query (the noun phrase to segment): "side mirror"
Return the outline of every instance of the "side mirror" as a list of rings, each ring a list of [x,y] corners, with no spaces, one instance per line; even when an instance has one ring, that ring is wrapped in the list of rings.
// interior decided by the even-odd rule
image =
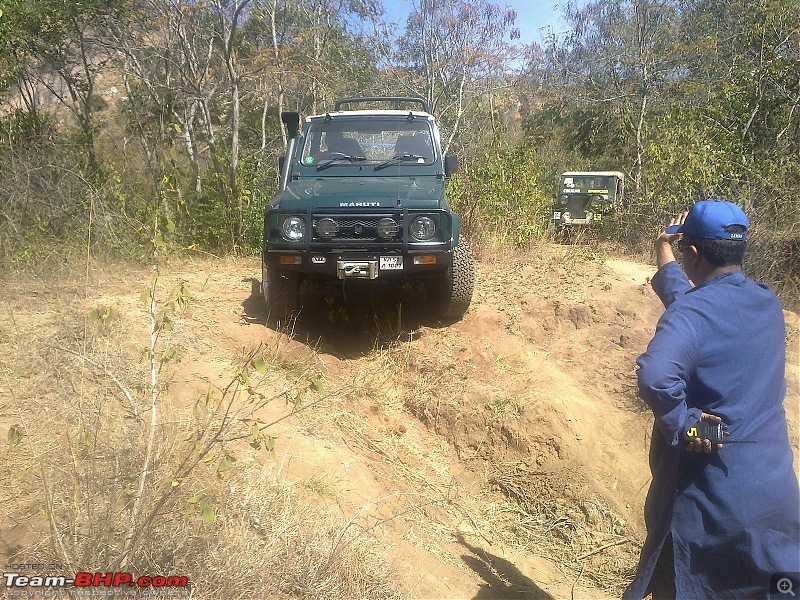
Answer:
[[[285,163],[286,159],[285,155],[281,155],[278,159],[278,164],[279,168],[278,171],[279,173],[283,173]]]
[[[458,171],[459,166],[458,163],[458,157],[456,154],[448,153],[445,157],[444,163],[445,171],[445,176],[449,176]]]

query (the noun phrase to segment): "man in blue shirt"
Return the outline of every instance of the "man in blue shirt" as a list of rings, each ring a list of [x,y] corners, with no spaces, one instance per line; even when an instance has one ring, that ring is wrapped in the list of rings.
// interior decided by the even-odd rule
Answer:
[[[654,598],[767,598],[776,576],[785,573],[795,582],[800,570],[800,498],[783,405],[785,393],[785,327],[781,305],[771,289],[746,278],[741,270],[749,222],[739,206],[725,201],[701,201],[675,219],[655,241],[658,270],[651,283],[666,308],[646,352],[637,359],[639,394],[654,412],[655,420],[649,461],[653,478],[645,504],[646,538],[635,577],[624,593],[625,600],[640,599],[652,591]],[[700,420],[726,424],[731,440],[753,440],[757,443],[712,443],[709,439],[689,438],[687,434]],[[678,241],[685,273],[675,260],[671,243]]]

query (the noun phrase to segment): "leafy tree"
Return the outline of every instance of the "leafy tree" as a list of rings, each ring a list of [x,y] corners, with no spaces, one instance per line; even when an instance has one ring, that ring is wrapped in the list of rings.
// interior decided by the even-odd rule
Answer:
[[[99,76],[106,68],[111,57],[103,40],[108,20],[122,19],[128,3],[111,0],[38,0],[31,2],[7,0],[0,17],[2,37],[1,61],[10,67],[9,72],[16,76],[20,91],[27,90],[28,109],[35,112],[37,103],[33,100],[40,88],[46,90],[72,113],[79,125],[80,140],[86,152],[88,167],[93,178],[101,176],[95,145],[97,111],[103,107],[96,88]]]
[[[729,182],[725,191],[777,225],[797,222],[797,202],[791,199],[798,197],[797,159],[800,148],[800,41],[800,13],[796,2],[781,0],[730,0],[723,2],[694,0],[685,2],[682,34],[686,50],[685,65],[687,76],[685,100],[707,127],[716,129],[739,142],[726,158],[727,163],[722,170]]]
[[[676,213],[684,209],[690,200],[714,197],[725,184],[726,172],[724,166],[729,156],[736,151],[739,145],[735,138],[724,131],[710,126],[696,113],[676,108],[659,117],[655,122],[645,154],[646,166],[644,184],[651,203],[647,209],[640,203],[639,208],[646,215]]]
[[[563,98],[561,107],[573,127],[564,141],[579,148],[585,156],[604,156],[621,162],[632,176],[634,193],[638,196],[642,194],[644,159],[649,124],[664,110],[669,92],[680,73],[673,39],[677,22],[677,12],[674,0],[595,0],[580,8],[570,4],[565,15],[572,28],[564,39],[551,36],[546,50],[548,84],[559,87]]]
[[[552,205],[549,188],[543,176],[542,159],[533,148],[495,147],[485,153],[468,172],[456,175],[448,192],[452,205],[462,216],[464,229],[473,239],[478,238],[522,248],[545,231],[547,220],[546,216]]]

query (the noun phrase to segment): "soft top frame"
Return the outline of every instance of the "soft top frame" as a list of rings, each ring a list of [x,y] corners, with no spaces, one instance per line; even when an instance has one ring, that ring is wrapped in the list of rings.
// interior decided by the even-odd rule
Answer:
[[[334,110],[338,112],[343,104],[376,103],[411,103],[421,105],[423,111],[430,114],[430,108],[427,102],[423,98],[409,97],[352,97],[338,100],[335,104]]]

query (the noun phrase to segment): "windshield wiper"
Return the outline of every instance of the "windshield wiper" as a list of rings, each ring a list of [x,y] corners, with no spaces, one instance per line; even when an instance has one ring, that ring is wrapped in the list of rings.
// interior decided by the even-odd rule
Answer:
[[[323,170],[329,167],[338,162],[344,161],[355,162],[361,161],[365,161],[367,159],[365,157],[355,156],[345,154],[341,154],[332,157],[324,162],[319,164],[316,168],[317,172]]]
[[[405,153],[405,154],[394,156],[394,157],[379,164],[374,167],[374,170],[377,171],[392,165],[399,164],[411,160],[422,160],[426,161],[428,157],[420,155]]]

